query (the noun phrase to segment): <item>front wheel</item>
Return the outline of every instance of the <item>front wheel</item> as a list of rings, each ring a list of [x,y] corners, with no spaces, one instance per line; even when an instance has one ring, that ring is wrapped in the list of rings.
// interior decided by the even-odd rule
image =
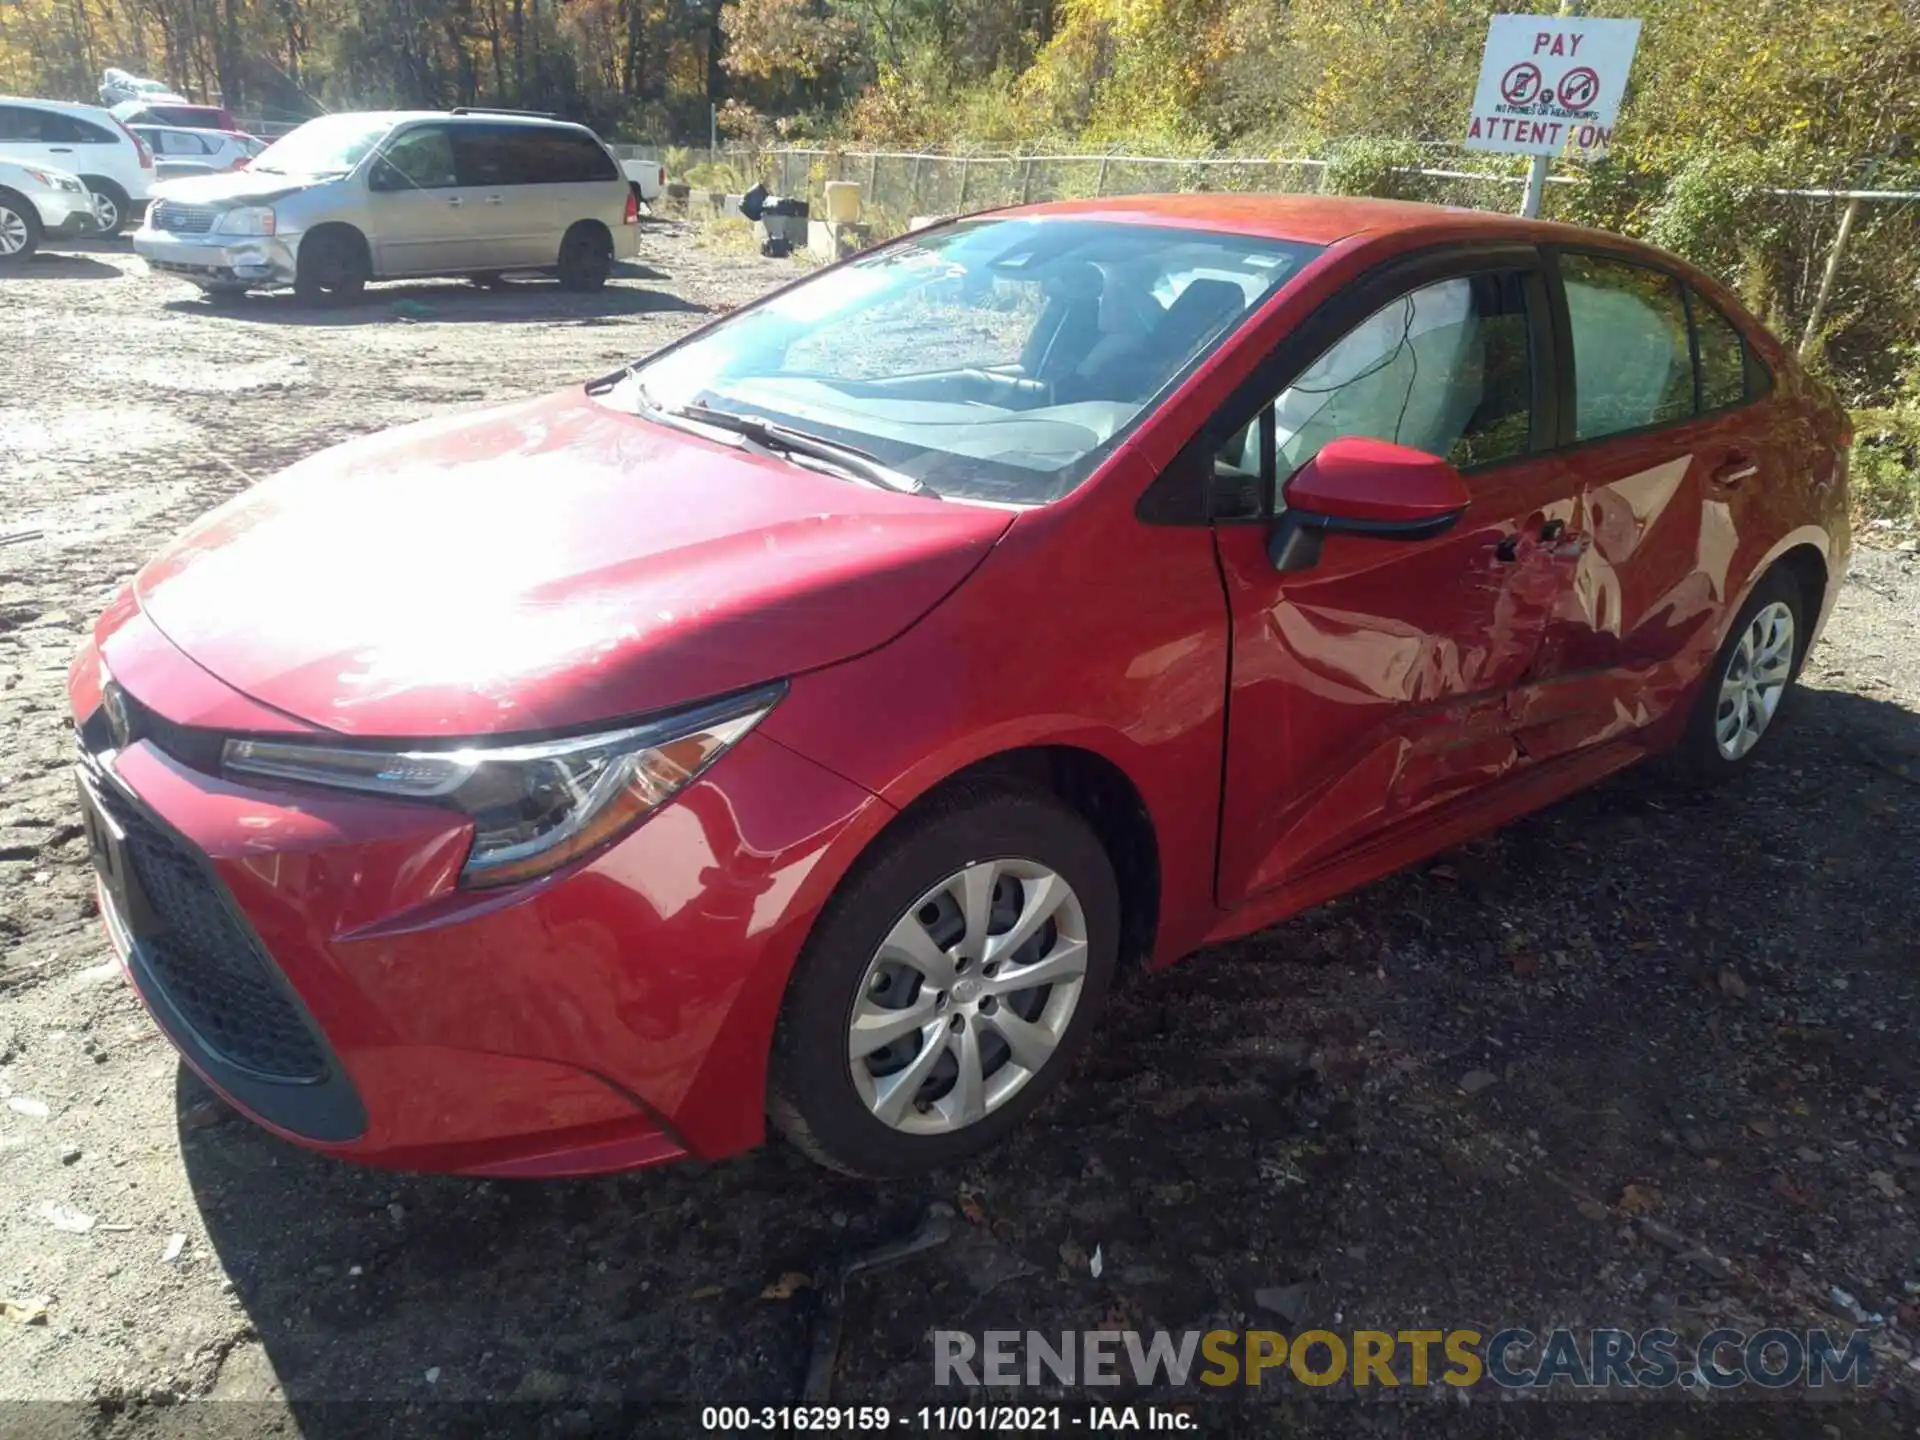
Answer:
[[[936,800],[882,842],[829,904],[797,965],[781,1013],[770,1074],[769,1112],[776,1126],[812,1159],[848,1173],[878,1177],[914,1174],[987,1150],[1015,1127],[1055,1088],[1084,1047],[1104,1002],[1119,947],[1119,899],[1112,866],[1099,840],[1076,813],[1046,794],[967,787]]]
[[[1676,758],[1689,778],[1710,783],[1730,778],[1744,768],[1762,740],[1776,728],[1778,713],[1804,656],[1808,635],[1805,598],[1791,574],[1777,568],[1764,577],[1741,610],[1702,685]]]
[[[353,231],[330,227],[307,235],[298,250],[295,288],[298,298],[307,303],[348,303],[360,297],[370,277],[370,262],[364,241]]]
[[[10,193],[0,194],[0,266],[24,262],[36,251],[41,239],[41,226],[38,214],[32,205]]]

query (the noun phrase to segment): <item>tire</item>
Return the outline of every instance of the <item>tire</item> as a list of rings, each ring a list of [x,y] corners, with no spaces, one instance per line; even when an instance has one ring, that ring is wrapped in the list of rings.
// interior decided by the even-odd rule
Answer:
[[[562,241],[556,269],[561,286],[568,291],[593,292],[603,288],[611,272],[613,259],[611,238],[603,228],[587,222],[579,222],[569,229]]]
[[[322,229],[307,236],[298,248],[295,293],[305,303],[349,303],[359,298],[370,278],[370,263],[364,239],[356,232],[344,227]]]
[[[127,192],[115,182],[99,176],[81,176],[82,181],[96,198],[96,213],[101,221],[100,234],[111,237],[120,233],[131,223],[133,206]]]
[[[0,268],[24,263],[38,248],[44,236],[37,209],[24,198],[10,191],[0,191]]]
[[[1673,758],[1682,777],[1699,784],[1718,784],[1740,774],[1780,723],[1786,697],[1799,673],[1808,641],[1809,606],[1799,584],[1789,572],[1777,566],[1760,581],[1741,610],[1700,686],[1682,739]],[[1729,686],[1739,691],[1738,697],[1729,694]],[[1783,615],[1787,630],[1780,630]]]
[[[831,1169],[872,1178],[911,1175],[985,1151],[1018,1126],[1070,1070],[1097,1022],[1114,970],[1120,936],[1120,905],[1113,868],[1097,837],[1077,814],[1048,794],[964,784],[937,798],[882,839],[844,881],[813,929],[787,988],[772,1052],[767,1109],[774,1124],[800,1150]],[[1046,916],[1013,950],[980,946],[960,901],[969,891],[967,876],[979,880],[970,893],[991,898],[983,933],[999,941],[1031,912]],[[856,1009],[890,1038],[859,1059],[852,1058]],[[1019,986],[1021,974],[1044,965],[1056,983]],[[962,1087],[961,1056],[977,1059],[979,1085]],[[917,966],[953,967],[938,983]]]

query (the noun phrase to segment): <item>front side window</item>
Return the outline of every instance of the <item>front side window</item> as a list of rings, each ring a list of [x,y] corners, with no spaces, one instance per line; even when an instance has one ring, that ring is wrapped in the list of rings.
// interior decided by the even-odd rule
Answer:
[[[1075,219],[989,219],[927,230],[772,297],[632,373],[610,396],[662,411],[704,405],[772,421],[858,447],[939,494],[1023,504],[1045,503],[1080,484],[1169,388],[1214,350],[1319,250],[1308,244],[1155,226]]]
[[[1694,380],[1686,310],[1678,281],[1662,272],[1620,260],[1582,254],[1565,254],[1560,262],[1572,335],[1576,399],[1576,439],[1585,440],[1681,421],[1694,414]]]
[[[1531,445],[1533,390],[1526,285],[1521,271],[1496,271],[1438,281],[1390,301],[1341,338],[1303,372],[1221,452],[1215,467],[1240,476],[1262,476],[1263,429],[1271,427],[1277,480],[1284,480],[1335,438],[1364,437],[1392,442],[1445,458],[1463,470],[1524,456]]]
[[[448,188],[458,184],[452,141],[445,127],[425,126],[405,131],[386,146],[371,175],[372,188],[391,191],[398,190]]]

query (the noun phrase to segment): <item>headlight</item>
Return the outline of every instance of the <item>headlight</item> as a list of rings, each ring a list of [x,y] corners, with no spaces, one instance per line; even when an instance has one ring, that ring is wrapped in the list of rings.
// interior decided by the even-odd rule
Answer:
[[[678,792],[751,729],[775,704],[785,687],[777,685],[691,708],[651,722],[617,731],[538,743],[452,750],[397,750],[244,739],[226,741],[222,765],[232,773],[450,805],[473,818],[475,837],[460,879],[469,887],[511,884],[545,874],[626,832]]]
[[[276,214],[271,207],[239,207],[225,211],[218,216],[212,228],[217,233],[244,235],[270,236],[275,233]]]
[[[61,190],[75,193],[86,194],[86,187],[75,177],[55,177],[54,184]]]

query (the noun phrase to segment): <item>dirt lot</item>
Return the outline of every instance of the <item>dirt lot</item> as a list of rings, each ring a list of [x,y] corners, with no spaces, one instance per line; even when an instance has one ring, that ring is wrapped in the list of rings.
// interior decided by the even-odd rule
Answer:
[[[593,376],[793,273],[786,264],[701,251],[683,226],[660,225],[645,238],[641,265],[598,298],[528,282],[501,296],[450,284],[379,288],[348,312],[309,311],[283,295],[216,310],[115,247],[37,261],[0,282],[0,534],[41,533],[0,549],[0,1296],[0,1397],[72,1404],[0,1411],[0,1433],[37,1419],[100,1435],[181,1429],[180,1398],[246,1399],[244,1432],[325,1433],[332,1400],[376,1400],[403,1431],[456,1411],[427,1402],[519,1398],[543,1427],[579,1432],[620,1399],[782,1402],[796,1397],[823,1309],[816,1289],[762,1298],[783,1273],[815,1276],[910,1229],[930,1202],[956,1206],[954,1241],[848,1290],[834,1398],[919,1403],[930,1381],[929,1329],[1234,1328],[1617,1325],[1627,1329],[1877,1323],[1876,1402],[1818,1409],[1827,1434],[1856,1431],[1905,1393],[1920,1326],[1920,861],[1920,560],[1870,535],[1770,756],[1744,784],[1705,799],[1634,772],[1444,859],[1124,992],[1084,1072],[1003,1155],[925,1183],[872,1186],[827,1176],[778,1146],[731,1163],[582,1183],[503,1184],[385,1174],[310,1158],[225,1112],[181,1067],[108,962],[66,774],[65,663],[109,593],[169,534],[255,477],[353,433]],[[1290,1418],[1309,1429],[1407,1432],[1405,1411],[1298,1402]],[[1413,1427],[1426,1433],[1499,1408],[1452,1398]],[[1605,1423],[1649,1433],[1612,1405]]]

